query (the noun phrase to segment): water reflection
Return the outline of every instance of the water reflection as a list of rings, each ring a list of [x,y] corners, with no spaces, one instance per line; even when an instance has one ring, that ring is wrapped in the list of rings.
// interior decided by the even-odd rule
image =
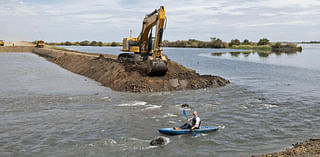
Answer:
[[[245,57],[249,57],[251,53],[252,54],[256,54],[260,57],[262,58],[266,58],[270,56],[271,54],[275,54],[277,56],[281,56],[282,54],[291,55],[297,55],[298,52],[302,53],[300,52],[302,51],[290,51],[286,52],[276,51],[258,51],[250,50],[248,51],[240,51],[224,52],[215,52],[210,54],[213,56],[224,56],[229,54],[230,56],[235,57],[240,57],[240,55],[244,56]]]

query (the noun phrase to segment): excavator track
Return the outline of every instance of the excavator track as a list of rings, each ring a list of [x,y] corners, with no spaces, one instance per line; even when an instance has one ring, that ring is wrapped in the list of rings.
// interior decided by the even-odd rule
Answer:
[[[129,63],[139,63],[141,60],[141,56],[137,54],[127,53],[122,53],[118,55],[118,60],[121,62],[126,63],[124,62]]]

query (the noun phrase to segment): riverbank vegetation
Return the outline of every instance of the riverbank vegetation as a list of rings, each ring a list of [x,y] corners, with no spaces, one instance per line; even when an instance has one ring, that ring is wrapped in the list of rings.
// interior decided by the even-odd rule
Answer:
[[[165,40],[162,42],[162,46],[165,47],[175,47],[192,48],[226,48],[228,47],[228,43],[227,42],[223,42],[221,39],[217,38],[213,37],[215,38],[210,38],[210,41],[202,41],[194,39],[184,40],[180,40],[172,42],[167,41],[169,40]]]
[[[69,42],[71,41],[61,42],[53,42],[47,43],[45,44],[50,45],[67,46],[122,46],[120,42],[115,42],[107,43],[100,41],[93,41],[83,40],[85,41]]]
[[[282,51],[286,52],[295,51],[300,51],[303,49],[302,48],[293,43],[280,43],[282,42],[271,43],[267,38],[263,38],[256,42],[249,41],[248,39],[243,40],[242,42],[238,39],[233,39],[229,42],[222,41],[221,39],[215,37],[211,37],[209,41],[202,41],[194,39],[173,41],[171,42],[165,39],[162,43],[162,47],[170,47],[193,48],[224,48],[239,49],[252,50],[261,52]],[[118,42],[104,43],[106,42],[98,41],[91,41],[86,40],[82,41],[72,42],[68,41],[64,42],[59,42],[47,43],[47,45],[55,45],[60,46],[58,45],[67,46],[122,46],[122,43]]]
[[[242,42],[238,39],[233,39],[229,42],[222,41],[221,39],[217,38],[213,37],[215,38],[209,38],[212,40],[208,41],[202,41],[194,39],[185,40],[181,40],[170,42],[166,40],[164,41],[163,42],[162,46],[165,47],[174,47],[195,48],[225,48],[238,49],[253,50],[261,52],[282,51],[286,52],[291,51],[300,51],[303,49],[302,48],[292,43],[280,43],[282,42],[271,43],[267,38],[263,38],[256,42],[249,41],[248,39],[243,40]]]
[[[320,44],[320,41],[311,41],[309,42],[303,41],[298,43],[305,44]]]

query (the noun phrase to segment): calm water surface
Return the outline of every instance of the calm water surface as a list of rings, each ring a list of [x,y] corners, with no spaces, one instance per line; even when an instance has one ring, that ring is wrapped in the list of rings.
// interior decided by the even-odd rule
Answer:
[[[88,78],[72,73],[33,54],[23,53],[0,53],[0,156],[170,156],[192,156],[196,155],[207,156],[249,156],[257,154],[282,150],[289,146],[293,143],[311,138],[319,138],[320,121],[320,74],[319,63],[314,60],[320,57],[320,45],[302,45],[303,52],[292,55],[271,56],[262,58],[255,56],[258,54],[251,54],[247,57],[234,57],[226,55],[212,57],[211,53],[219,53],[222,49],[199,49],[165,48],[164,52],[170,58],[202,74],[220,75],[230,80],[231,84],[222,88],[142,94],[134,94],[115,92]],[[155,129],[163,127],[172,127],[182,124],[185,118],[179,105],[183,103],[190,103],[194,109],[198,111],[202,119],[202,125],[218,125],[222,127],[218,132],[206,134],[200,134],[196,137],[186,135],[182,136],[165,136],[171,141],[164,147],[149,147],[149,141],[153,138],[161,135]],[[120,47],[68,47],[68,48],[82,51],[119,54]],[[222,51],[231,52],[235,50],[226,49]],[[190,116],[192,111],[187,111]]]

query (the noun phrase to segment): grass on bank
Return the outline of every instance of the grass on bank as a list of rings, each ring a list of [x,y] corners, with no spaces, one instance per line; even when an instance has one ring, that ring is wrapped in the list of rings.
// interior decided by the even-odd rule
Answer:
[[[62,47],[58,47],[54,45],[48,45],[48,48],[50,48],[54,49],[67,51],[68,49]]]
[[[269,45],[231,45],[233,46],[229,48],[236,49],[240,49],[249,50],[264,51],[272,51],[272,47]]]

